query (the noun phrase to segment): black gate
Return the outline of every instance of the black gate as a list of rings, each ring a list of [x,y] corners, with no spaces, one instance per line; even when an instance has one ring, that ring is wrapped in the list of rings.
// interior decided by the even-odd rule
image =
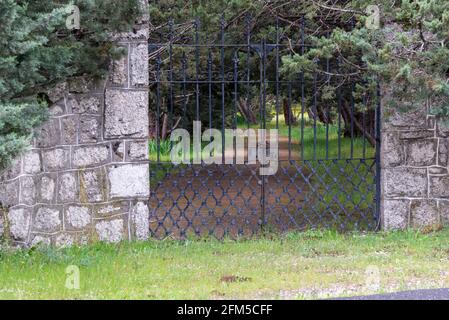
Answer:
[[[284,37],[282,22],[276,21],[264,36],[252,34],[252,19],[247,17],[242,21],[235,21],[228,25],[223,19],[215,31],[202,32],[199,21],[177,26],[172,20],[166,26],[152,33],[150,44],[151,115],[150,168],[151,209],[150,230],[154,238],[202,236],[241,238],[268,232],[284,232],[320,228],[330,228],[342,231],[355,229],[375,230],[379,223],[378,206],[379,184],[379,125],[377,120],[380,114],[379,89],[355,95],[356,86],[365,80],[349,80],[343,75],[341,58],[332,57],[316,63],[320,68],[313,72],[289,72],[285,58],[299,58],[311,49],[309,38],[305,31],[303,18],[294,38]],[[177,132],[191,135],[183,164],[173,164],[171,153],[180,143],[169,138]],[[255,134],[256,140],[245,139],[244,148],[238,148],[236,137],[230,137],[227,129],[238,130],[238,134]],[[245,25],[245,34],[241,35],[239,43],[228,43],[240,37],[231,27],[240,23]],[[212,153],[217,163],[204,162],[202,155],[211,156],[210,142],[215,142],[217,147]],[[252,161],[254,154],[260,160],[276,153],[279,157],[277,162]],[[271,174],[261,174],[261,169],[271,165],[278,168]],[[275,132],[269,130],[278,130],[277,149],[273,139]],[[222,132],[221,138],[202,139]],[[267,129],[267,136],[258,136],[260,129]],[[195,129],[194,123],[202,125],[202,129]],[[200,147],[193,147],[194,142],[200,141]]]

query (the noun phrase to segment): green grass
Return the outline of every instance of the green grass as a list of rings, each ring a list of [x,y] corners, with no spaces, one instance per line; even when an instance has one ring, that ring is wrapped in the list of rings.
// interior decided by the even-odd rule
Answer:
[[[239,242],[229,241],[166,241],[111,245],[101,244],[81,248],[20,250],[12,252],[0,250],[0,299],[200,299],[233,298],[302,299],[388,292],[398,290],[449,286],[449,233],[447,229],[436,233],[426,234],[411,231],[405,232],[370,234],[339,234],[334,232],[311,231],[299,234],[289,234],[284,237],[265,238]],[[65,289],[66,267],[73,264],[80,268],[80,290]],[[373,278],[366,273],[374,268],[378,269],[380,286],[367,286],[367,279]],[[242,281],[229,282],[229,278]]]

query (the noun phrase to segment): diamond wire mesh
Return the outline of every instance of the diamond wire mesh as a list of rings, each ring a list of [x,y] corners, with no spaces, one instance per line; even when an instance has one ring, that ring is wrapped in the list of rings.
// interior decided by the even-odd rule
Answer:
[[[152,177],[150,204],[151,208],[150,229],[152,236],[159,239],[170,237],[177,239],[183,239],[191,237],[214,237],[218,239],[229,238],[248,238],[268,232],[283,233],[293,231],[300,231],[312,228],[325,228],[343,231],[356,229],[371,230],[375,229],[375,159],[359,159],[353,160],[281,161],[277,174],[265,177],[263,182],[258,166],[250,165],[189,165],[153,164],[151,172]],[[262,201],[266,209],[262,211]]]

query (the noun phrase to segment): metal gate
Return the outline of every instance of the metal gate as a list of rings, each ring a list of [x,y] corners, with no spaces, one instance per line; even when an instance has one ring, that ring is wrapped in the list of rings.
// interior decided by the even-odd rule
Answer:
[[[252,34],[252,19],[245,17],[245,33],[238,43],[229,43],[238,37],[223,19],[215,32],[202,32],[199,20],[187,25],[177,25],[172,21],[152,35],[149,45],[150,53],[151,132],[150,151],[150,231],[154,238],[180,238],[210,236],[218,238],[244,238],[271,232],[281,233],[317,228],[330,228],[342,231],[356,229],[375,230],[379,222],[378,206],[379,184],[379,90],[374,94],[367,91],[358,97],[354,94],[357,83],[353,81],[348,83],[340,73],[341,59],[331,57],[323,61],[317,61],[319,69],[311,73],[303,72],[292,73],[284,69],[284,56],[299,57],[311,49],[302,19],[295,38],[284,38],[282,25],[277,19],[269,33],[263,36]],[[236,137],[227,138],[228,128],[247,134],[261,129],[278,130],[277,169],[274,174],[262,175],[260,170],[268,164],[250,160],[261,146],[270,147],[271,133],[257,137],[257,143],[252,145],[247,138],[243,148],[238,149]],[[190,135],[185,163],[174,164],[170,155],[179,142],[169,140],[176,131]],[[213,141],[222,148],[212,151],[217,163],[205,163],[201,158]],[[222,132],[221,141],[203,139],[214,132]],[[194,142],[200,142],[200,147],[193,147]],[[334,88],[333,93],[326,92],[330,87]],[[268,156],[267,149],[260,154]]]

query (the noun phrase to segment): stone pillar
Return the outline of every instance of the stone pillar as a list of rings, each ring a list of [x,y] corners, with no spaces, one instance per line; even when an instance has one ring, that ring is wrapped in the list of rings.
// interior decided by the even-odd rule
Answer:
[[[429,115],[430,102],[411,112],[404,112],[388,110],[385,106],[389,98],[385,94],[384,103],[381,156],[382,176],[382,193],[381,200],[382,222],[384,230],[415,228],[422,229],[436,228],[449,224],[449,175],[448,170],[449,126],[441,119]]]
[[[0,183],[0,200],[5,208],[5,213],[0,216],[0,232],[7,231],[7,236],[14,244],[26,246],[41,243],[59,245],[83,244],[93,241],[116,242],[126,240],[146,240],[149,235],[149,210],[148,206],[149,188],[148,143],[148,19],[145,15],[138,23],[132,33],[116,35],[117,44],[128,51],[124,57],[112,63],[108,78],[100,84],[81,78],[63,84],[49,94],[52,103],[50,120],[38,131],[32,148],[7,171],[2,173]]]

